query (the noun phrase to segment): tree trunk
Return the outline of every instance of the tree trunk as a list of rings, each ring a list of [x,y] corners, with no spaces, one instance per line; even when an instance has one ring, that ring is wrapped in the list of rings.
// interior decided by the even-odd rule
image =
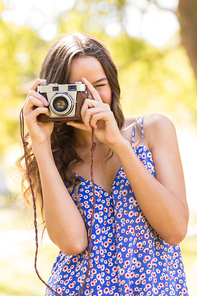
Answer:
[[[179,0],[179,5],[176,14],[178,18],[180,24],[182,41],[183,45],[185,48],[191,64],[195,74],[196,80],[197,78],[197,0]]]

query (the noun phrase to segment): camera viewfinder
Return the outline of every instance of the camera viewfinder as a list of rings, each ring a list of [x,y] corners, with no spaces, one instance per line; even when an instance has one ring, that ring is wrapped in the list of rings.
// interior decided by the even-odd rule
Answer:
[[[55,91],[59,91],[59,87],[57,86],[51,88],[53,89],[51,90]]]
[[[76,91],[76,85],[68,85],[68,91]]]

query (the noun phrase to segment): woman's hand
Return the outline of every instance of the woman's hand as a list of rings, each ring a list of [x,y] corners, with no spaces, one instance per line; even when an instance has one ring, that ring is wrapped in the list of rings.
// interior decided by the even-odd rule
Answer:
[[[46,80],[40,79],[39,79],[34,82],[34,83],[30,89],[29,93],[28,94],[23,108],[23,112],[26,123],[32,142],[35,142],[39,144],[43,144],[43,143],[48,141],[53,130],[53,123],[51,122],[44,123],[38,122],[37,117],[40,113],[45,114],[48,116],[50,115],[49,109],[47,108],[49,104],[45,97],[38,93],[37,90],[38,85],[47,81]]]
[[[85,100],[81,109],[81,114],[83,123],[71,121],[68,121],[67,124],[77,128],[91,132],[92,128],[94,128],[95,136],[99,141],[109,146],[111,146],[121,140],[122,136],[118,127],[113,113],[110,108],[109,104],[103,102],[97,91],[90,82],[86,79],[82,77],[82,82],[85,84],[93,99],[87,99]]]

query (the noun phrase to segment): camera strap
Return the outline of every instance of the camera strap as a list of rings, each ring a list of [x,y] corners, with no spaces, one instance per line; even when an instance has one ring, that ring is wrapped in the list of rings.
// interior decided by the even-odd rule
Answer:
[[[24,122],[23,107],[20,112],[20,133],[23,147],[24,151],[24,156],[26,169],[32,196],[33,207],[34,217],[35,242],[36,249],[35,247],[34,267],[35,271],[40,281],[49,289],[54,293],[59,296],[61,296],[59,293],[54,290],[44,281],[40,275],[37,267],[38,249],[39,249],[38,234],[37,216],[36,209],[36,201],[31,178],[29,168],[27,156],[27,147],[29,143],[25,141],[24,126]],[[95,208],[95,188],[93,174],[93,154],[96,147],[96,144],[94,140],[94,128],[92,128],[92,137],[91,158],[91,181],[93,188],[93,206],[91,219],[91,223],[88,236],[88,264],[86,274],[80,291],[74,296],[78,296],[82,294],[89,272],[90,266],[90,258],[91,254],[92,242],[91,236],[92,232],[94,216]]]

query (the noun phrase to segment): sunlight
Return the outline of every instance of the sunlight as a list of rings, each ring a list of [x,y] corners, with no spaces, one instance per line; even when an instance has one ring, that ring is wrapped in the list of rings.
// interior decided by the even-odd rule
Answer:
[[[124,23],[128,36],[140,38],[157,47],[163,46],[175,33],[179,28],[179,24],[176,17],[169,9],[175,10],[178,4],[178,0],[158,0],[159,5],[169,10],[159,10],[152,4],[146,5],[148,4],[146,0],[129,0],[126,9]],[[8,22],[12,21],[20,26],[25,25],[30,26],[37,30],[40,37],[44,40],[48,41],[53,40],[57,32],[58,26],[56,19],[58,14],[68,11],[74,7],[76,1],[74,0],[67,1],[57,0],[42,0],[44,1],[36,0],[37,1],[31,0],[28,1],[24,0],[4,0],[5,7],[9,9],[4,11],[1,16],[4,22]],[[117,36],[121,30],[120,24],[116,21],[109,20],[108,24],[106,26],[106,33],[110,36]],[[106,1],[101,1],[99,6],[101,10],[105,11],[111,8]],[[141,12],[146,8],[146,12]]]
[[[61,13],[72,9],[75,3],[75,0],[66,1],[58,0],[41,0],[43,1],[38,0],[34,1],[35,0],[13,0],[7,1],[9,0],[4,0],[4,5],[8,10],[3,11],[1,15],[3,21],[8,22],[12,21],[16,24],[20,26],[31,26],[33,29],[38,30],[40,37],[44,40],[48,41],[52,40],[55,36],[57,31],[58,25],[56,21],[57,16]]]

